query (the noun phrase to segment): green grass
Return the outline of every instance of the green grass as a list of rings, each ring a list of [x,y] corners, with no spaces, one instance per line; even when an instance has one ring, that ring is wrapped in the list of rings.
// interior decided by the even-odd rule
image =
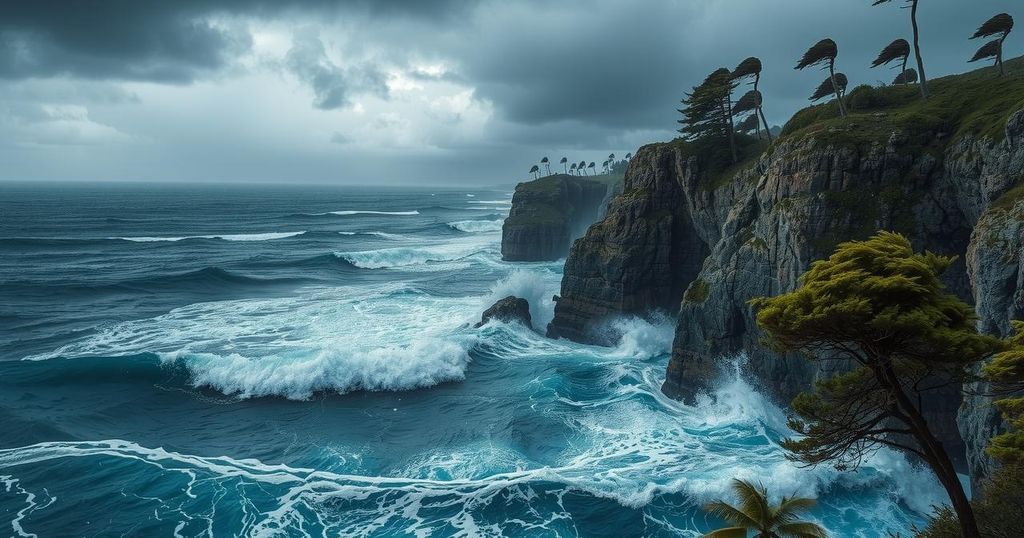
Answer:
[[[809,107],[796,113],[783,129],[780,139],[813,137],[818,146],[828,145],[858,147],[878,142],[884,143],[894,131],[901,131],[907,138],[906,145],[939,152],[950,142],[966,135],[974,135],[1001,141],[1005,134],[1005,125],[1011,114],[1024,108],[1024,57],[1006,61],[1006,77],[998,77],[994,68],[985,68],[958,75],[947,76],[929,81],[930,98],[926,100],[920,98],[917,85],[872,87],[862,85],[853,89],[847,97],[849,113],[847,118],[838,118],[836,102]]]
[[[564,222],[568,216],[555,205],[564,181],[588,181],[608,185],[623,181],[623,176],[619,174],[605,174],[593,176],[573,176],[565,174],[554,174],[530,181],[521,183],[515,188],[517,193],[524,192],[530,196],[529,213],[509,216],[505,221],[510,224],[555,224]]]
[[[704,303],[710,294],[710,284],[706,281],[702,279],[697,279],[689,285],[684,294],[684,301],[692,303]]]

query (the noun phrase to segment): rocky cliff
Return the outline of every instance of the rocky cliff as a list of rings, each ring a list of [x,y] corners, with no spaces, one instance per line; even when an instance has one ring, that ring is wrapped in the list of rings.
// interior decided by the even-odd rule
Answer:
[[[557,174],[528,182],[520,183],[514,192],[510,214],[503,224],[501,249],[503,258],[508,261],[548,261],[560,259],[565,256],[573,239],[579,237],[602,213],[608,196],[621,182],[621,178],[606,176],[597,176],[592,179],[562,174]]]
[[[729,169],[715,172],[691,145],[682,141],[648,146],[637,152],[626,174],[625,192],[612,203],[607,216],[574,244],[566,261],[561,293],[549,334],[600,343],[602,322],[610,316],[659,310],[678,311],[675,339],[663,389],[667,395],[685,400],[712,384],[725,358],[746,356],[745,371],[769,393],[786,402],[820,374],[802,357],[775,355],[761,346],[749,299],[792,290],[812,261],[827,256],[840,241],[865,238],[881,228],[909,235],[917,248],[960,257],[945,277],[951,290],[977,306],[984,331],[1005,332],[1009,318],[1021,316],[1021,233],[1024,208],[1018,210],[1016,186],[1024,177],[1024,106],[1024,76],[1020,59],[1014,61],[1010,76],[997,80],[989,70],[932,81],[932,98],[922,103],[909,88],[857,88],[849,95],[852,114],[846,119],[836,119],[834,103],[798,112],[772,147]],[[955,419],[961,401],[957,392],[935,398],[931,419],[952,451],[962,450],[960,430],[967,439],[966,455],[976,475],[988,465],[981,450],[998,421],[985,398],[969,399],[961,411],[959,431]]]

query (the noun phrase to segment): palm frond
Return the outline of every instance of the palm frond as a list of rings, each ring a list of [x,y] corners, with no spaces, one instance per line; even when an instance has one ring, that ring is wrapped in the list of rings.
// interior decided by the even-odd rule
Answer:
[[[907,68],[904,72],[900,74],[894,79],[893,83],[894,85],[905,84],[911,84],[917,82],[918,78],[917,71],[912,68]]]
[[[827,538],[828,534],[826,530],[817,524],[809,522],[792,522],[777,526],[774,532],[783,538]]]
[[[999,34],[1007,34],[1013,29],[1013,17],[1006,13],[1001,13],[994,16],[980,26],[971,38],[972,39],[986,37]]]
[[[795,68],[800,70],[813,65],[829,62],[835,59],[838,53],[838,49],[837,45],[833,40],[826,38],[818,42],[805,52]]]
[[[892,1],[893,0],[874,0],[872,4],[872,6],[875,6]]]
[[[717,530],[703,535],[702,538],[747,538],[747,529],[744,527],[731,527]]]
[[[784,497],[777,506],[773,507],[773,520],[779,523],[785,523],[794,522],[799,514],[812,508],[816,503],[815,499],[792,496],[790,497]]]
[[[909,42],[901,38],[895,40],[884,48],[875,60],[871,64],[872,68],[887,64],[893,61],[908,59],[911,50]]]
[[[828,77],[820,84],[809,100],[816,101],[836,93],[832,83],[832,78]],[[842,73],[836,73],[835,76],[836,86],[837,84],[840,94],[846,89],[848,82],[847,77]]]
[[[704,510],[711,514],[716,516],[729,523],[744,528],[756,529],[759,527],[758,522],[752,517],[741,510],[723,501],[716,501],[703,506]]]
[[[976,51],[976,52],[969,62],[973,62],[988,58],[992,58],[998,56],[1001,44],[999,38],[986,43]]]
[[[562,157],[559,162],[561,164],[567,163],[567,157]]]
[[[767,498],[767,490],[761,485],[756,485],[749,481],[734,479],[732,482],[732,488],[738,499],[739,503],[739,509],[745,514],[758,523],[758,528],[763,529],[769,522],[771,513]]]
[[[733,70],[731,75],[733,79],[736,79],[748,76],[756,75],[760,73],[762,69],[762,62],[756,57],[749,57],[745,59]]]
[[[762,104],[762,96],[760,92],[755,90],[751,90],[746,93],[735,103],[732,111],[735,114],[741,114],[741,113],[757,109]]]

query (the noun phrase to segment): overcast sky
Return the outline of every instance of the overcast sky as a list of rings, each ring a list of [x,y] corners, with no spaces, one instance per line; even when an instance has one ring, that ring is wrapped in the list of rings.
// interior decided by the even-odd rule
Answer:
[[[782,125],[824,77],[820,71],[797,72],[792,69],[803,50],[819,39],[832,36],[839,44],[838,68],[855,84],[890,82],[895,71],[867,67],[879,50],[896,37],[910,38],[909,12],[900,0],[872,8],[870,0],[575,0],[545,1],[385,0],[375,1],[175,0],[47,1],[6,2],[0,13],[0,180],[274,181],[278,182],[508,184],[524,178],[529,167],[542,156],[601,162],[611,151],[620,156],[646,143],[673,138],[679,98],[709,72],[756,54],[764,63],[762,86],[769,123]],[[922,49],[929,77],[968,70],[966,62],[980,43],[967,39],[982,21],[999,12],[1022,15],[1021,0],[921,0]],[[1024,31],[1017,31],[1006,43],[1008,57],[1021,54]]]

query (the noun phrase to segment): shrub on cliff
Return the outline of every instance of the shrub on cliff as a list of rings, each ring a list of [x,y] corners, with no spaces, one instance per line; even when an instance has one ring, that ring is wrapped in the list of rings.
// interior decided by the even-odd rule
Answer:
[[[954,259],[929,253],[915,253],[907,239],[897,233],[881,232],[867,240],[842,243],[828,259],[815,262],[802,277],[798,289],[776,297],[755,299],[752,303],[758,310],[757,322],[776,351],[805,353],[810,359],[838,367],[839,373],[816,383],[813,391],[795,397],[790,427],[803,437],[782,442],[794,460],[811,466],[828,462],[841,470],[857,468],[865,458],[882,447],[895,447],[916,455],[929,466],[949,496],[966,538],[979,537],[974,513],[949,456],[925,418],[929,392],[969,379],[972,366],[1004,347],[998,339],[978,334],[974,310],[946,289],[940,277]]]

